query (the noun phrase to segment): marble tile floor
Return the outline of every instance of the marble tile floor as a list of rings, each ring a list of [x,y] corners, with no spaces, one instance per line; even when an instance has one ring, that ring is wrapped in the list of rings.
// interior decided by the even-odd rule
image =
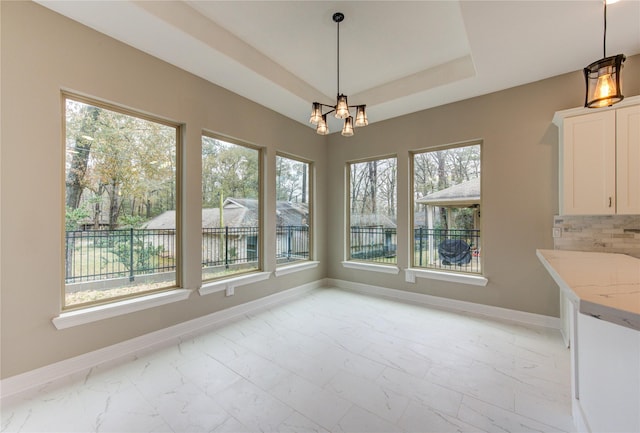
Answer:
[[[571,432],[569,354],[557,330],[523,326],[334,289],[318,289],[294,300],[242,318],[197,335],[183,337],[179,344],[143,353],[58,380],[34,390],[3,399],[1,410],[1,432],[463,432]]]

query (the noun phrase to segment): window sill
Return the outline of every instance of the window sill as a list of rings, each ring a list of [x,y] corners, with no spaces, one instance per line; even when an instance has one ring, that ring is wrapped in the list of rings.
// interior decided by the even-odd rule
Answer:
[[[77,310],[62,313],[58,316],[52,319],[54,326],[59,330],[81,325],[126,314],[167,304],[184,300],[188,298],[192,290],[182,289],[169,290],[171,291],[155,293],[148,295],[124,300],[107,304],[94,306]]]
[[[320,262],[317,261],[304,261],[304,262],[287,265],[280,267],[275,270],[275,276],[277,277],[288,274],[298,272],[309,269],[316,268]]]
[[[199,294],[202,296],[227,290],[233,288],[265,280],[270,277],[271,272],[257,272],[253,273],[224,279],[206,283],[199,289]]]
[[[439,280],[464,284],[480,286],[486,286],[488,282],[488,279],[479,275],[471,275],[448,272],[427,270],[423,269],[410,268],[405,270],[405,282],[415,283],[415,277],[422,278]]]
[[[348,268],[368,271],[395,274],[399,274],[399,268],[395,265],[383,265],[368,263],[359,262],[351,261],[343,261],[342,263],[343,267]]]

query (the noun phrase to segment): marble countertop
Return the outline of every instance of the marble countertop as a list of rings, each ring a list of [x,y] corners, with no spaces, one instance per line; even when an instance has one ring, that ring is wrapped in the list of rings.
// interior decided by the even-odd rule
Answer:
[[[545,267],[562,290],[578,307],[578,312],[636,330],[640,330],[640,259],[621,254],[556,250],[537,250],[537,255]]]

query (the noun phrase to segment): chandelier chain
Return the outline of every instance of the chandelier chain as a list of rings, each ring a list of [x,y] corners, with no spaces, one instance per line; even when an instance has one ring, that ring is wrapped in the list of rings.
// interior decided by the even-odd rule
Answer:
[[[337,21],[337,93],[339,96],[340,92],[340,21]]]

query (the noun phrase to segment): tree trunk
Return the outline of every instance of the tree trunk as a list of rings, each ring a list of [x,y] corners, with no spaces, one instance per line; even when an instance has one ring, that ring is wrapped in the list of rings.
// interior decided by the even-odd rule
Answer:
[[[110,185],[111,189],[110,193],[109,214],[109,229],[114,231],[117,227],[117,222],[119,214],[120,208],[120,202],[119,185],[115,179],[113,179]]]
[[[368,163],[369,173],[370,188],[371,210],[372,215],[377,213],[377,196],[376,198],[377,192],[377,161],[372,161]]]
[[[303,203],[307,203],[307,166],[303,166],[302,171],[302,195],[301,202]]]
[[[66,206],[72,209],[78,208],[84,187],[83,183],[87,168],[92,144],[96,130],[96,122],[100,113],[100,109],[92,106],[88,106],[87,111],[82,121],[82,125],[78,134],[75,138],[75,147],[69,170],[67,171],[66,186]]]
[[[446,174],[446,169],[445,152],[438,152],[438,191],[440,191],[447,188],[448,184]],[[445,208],[440,207],[439,209],[441,222],[442,222],[442,228],[446,230],[448,229],[447,213]]]

